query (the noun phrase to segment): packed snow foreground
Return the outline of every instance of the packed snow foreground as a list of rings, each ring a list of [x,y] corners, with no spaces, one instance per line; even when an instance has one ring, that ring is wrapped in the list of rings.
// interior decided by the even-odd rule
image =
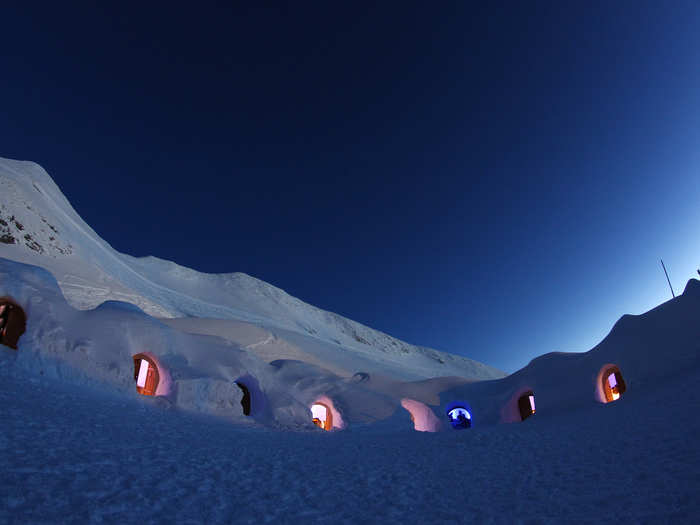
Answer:
[[[136,259],[116,252],[81,220],[45,171],[35,164],[0,159],[0,393],[5,411],[0,432],[0,468],[6,475],[0,495],[0,518],[35,521],[183,521],[231,521],[232,514],[244,522],[312,520],[326,522],[369,520],[463,521],[466,511],[475,522],[514,522],[527,516],[546,520],[601,518],[662,522],[696,519],[700,508],[690,495],[698,488],[699,453],[694,441],[700,372],[700,281],[690,280],[681,295],[644,314],[623,316],[600,344],[586,353],[548,353],[510,376],[466,358],[411,345],[337,315],[313,307],[245,274],[206,275],[154,258]],[[161,497],[170,507],[154,506],[147,492],[166,481],[167,471],[177,474],[178,483],[195,484],[185,493],[172,484]],[[96,484],[97,509],[78,496],[80,514],[68,518],[56,498],[67,501]],[[195,493],[212,471],[230,486],[220,494],[213,485],[201,500]],[[57,485],[45,495],[44,464],[57,464],[52,474],[76,486]],[[141,500],[139,520],[124,502]],[[110,492],[108,478],[122,481],[117,496]],[[92,482],[71,481],[74,472],[85,472]],[[244,509],[232,502],[239,493]],[[282,498],[271,510],[269,498]]]

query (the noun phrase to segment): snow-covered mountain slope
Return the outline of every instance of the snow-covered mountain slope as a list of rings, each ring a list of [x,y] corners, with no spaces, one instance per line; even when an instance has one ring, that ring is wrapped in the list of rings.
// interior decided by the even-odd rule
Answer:
[[[214,332],[235,342],[249,338],[252,325],[259,327],[260,339],[248,341],[249,345],[258,344],[262,356],[279,359],[290,357],[289,348],[294,347],[293,355],[330,369],[337,360],[353,361],[347,354],[356,354],[360,362],[396,378],[417,379],[438,376],[461,376],[474,379],[492,379],[505,376],[503,372],[461,356],[409,344],[333,313],[322,310],[293,297],[282,290],[243,273],[205,274],[153,257],[136,258],[117,252],[83,221],[48,174],[35,163],[0,159],[0,257],[44,267],[53,274],[70,305],[83,310],[92,309],[106,301],[120,301],[134,304],[151,316],[165,318],[184,318],[191,317],[235,321],[223,329],[206,328],[205,333]],[[272,332],[281,344],[270,345],[265,342]],[[347,364],[335,370],[351,373],[352,366]]]

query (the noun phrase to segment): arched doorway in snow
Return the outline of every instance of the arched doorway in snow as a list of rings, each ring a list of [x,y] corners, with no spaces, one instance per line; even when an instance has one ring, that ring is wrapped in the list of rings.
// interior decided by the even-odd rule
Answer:
[[[518,400],[518,407],[521,419],[523,421],[535,413],[535,402],[534,393],[531,391],[527,391],[520,396]]]
[[[10,297],[0,297],[0,344],[2,344],[16,350],[20,336],[26,331],[26,314],[20,305]]]
[[[133,355],[134,367],[134,378],[136,382],[137,392],[143,395],[155,396],[160,380],[160,375],[157,364],[153,358],[143,353]]]
[[[243,395],[240,400],[242,411],[245,416],[257,417],[264,413],[267,405],[265,395],[261,388],[257,378],[247,373],[233,380]]]
[[[333,400],[326,395],[319,395],[310,408],[313,423],[323,429],[328,431],[332,429],[342,429],[346,427],[341,413],[335,405]]]
[[[327,431],[331,430],[333,426],[333,418],[331,409],[326,404],[317,402],[311,406],[312,418],[313,423],[317,426]]]
[[[599,398],[602,402],[606,403],[618,400],[627,388],[618,366],[609,364],[603,366],[599,374],[598,382]]]
[[[243,396],[241,400],[241,405],[243,409],[243,414],[247,416],[251,415],[251,395],[249,390],[244,383],[240,381],[236,381],[236,385],[242,390]]]
[[[402,398],[401,401],[401,405],[408,411],[415,430],[427,432],[436,432],[440,426],[440,422],[431,409],[425,404],[415,400],[406,398]]]
[[[471,428],[472,424],[472,413],[469,407],[464,403],[452,402],[447,408],[447,416],[453,429],[460,429]]]

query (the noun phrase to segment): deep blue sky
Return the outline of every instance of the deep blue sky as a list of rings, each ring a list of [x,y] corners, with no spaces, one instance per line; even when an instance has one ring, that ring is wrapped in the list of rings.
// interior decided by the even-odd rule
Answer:
[[[623,313],[641,313],[671,297],[658,260],[664,257],[677,293],[700,264],[700,4],[696,2],[525,2],[477,7],[471,2],[421,3],[302,3],[256,8],[173,3],[102,6],[62,3],[2,8],[0,156],[37,161],[45,167],[84,219],[116,249],[136,256],[155,255],[204,272],[247,272],[309,302],[414,343],[465,355],[511,372],[546,351],[586,351],[599,341]]]

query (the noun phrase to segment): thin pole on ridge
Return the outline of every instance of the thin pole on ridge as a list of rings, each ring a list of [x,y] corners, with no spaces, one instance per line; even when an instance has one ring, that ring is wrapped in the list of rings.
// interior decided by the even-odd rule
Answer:
[[[670,288],[672,293],[673,298],[675,298],[675,294],[671,285],[669,277],[664,264],[663,260],[661,258],[661,263],[668,282]]]

